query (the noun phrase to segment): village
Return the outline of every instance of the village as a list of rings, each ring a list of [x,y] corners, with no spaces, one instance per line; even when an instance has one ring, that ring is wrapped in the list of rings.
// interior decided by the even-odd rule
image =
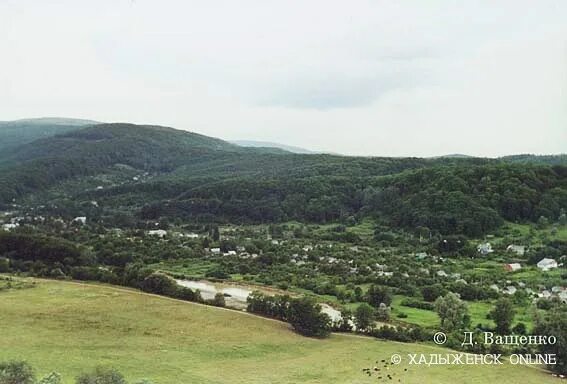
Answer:
[[[41,209],[20,212],[16,210],[4,211],[0,217],[2,231],[11,233],[42,232],[83,239],[83,246],[106,261],[99,268],[110,274],[122,259],[138,262],[169,274],[190,287],[198,288],[200,283],[210,287],[220,283],[233,285],[238,294],[232,300],[230,291],[226,291],[227,303],[240,309],[245,308],[246,295],[257,289],[294,295],[308,295],[316,298],[331,317],[338,321],[342,311],[353,311],[363,302],[367,290],[375,284],[389,288],[391,296],[388,320],[395,324],[411,324],[434,327],[437,321],[431,303],[447,292],[457,293],[472,309],[472,323],[489,327],[492,322],[487,316],[493,302],[500,297],[510,297],[517,307],[517,321],[532,327],[535,312],[549,307],[553,301],[567,303],[567,291],[564,248],[553,248],[558,244],[543,231],[535,231],[542,236],[523,236],[508,228],[484,239],[444,238],[438,235],[417,238],[411,234],[377,226],[365,222],[350,226],[325,226],[294,223],[242,226],[225,226],[188,224],[174,225],[148,221],[137,228],[106,228],[84,216],[61,218],[32,213]],[[332,238],[337,231],[351,234],[347,241],[337,241]],[[73,279],[71,268],[65,276]]]

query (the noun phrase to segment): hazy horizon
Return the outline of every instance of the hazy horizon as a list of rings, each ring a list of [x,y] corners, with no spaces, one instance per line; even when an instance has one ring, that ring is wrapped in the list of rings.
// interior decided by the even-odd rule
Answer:
[[[4,120],[50,116],[168,126],[228,140],[267,141],[319,151],[362,156],[406,156],[427,157],[454,154],[489,157],[517,154],[559,154],[567,151],[567,1],[483,1],[460,4],[448,1],[422,2],[405,1],[301,2],[246,1],[242,2],[147,1],[137,0],[87,2],[66,0],[53,4],[31,0],[15,1],[0,2],[0,32],[4,36],[0,66],[0,117]]]

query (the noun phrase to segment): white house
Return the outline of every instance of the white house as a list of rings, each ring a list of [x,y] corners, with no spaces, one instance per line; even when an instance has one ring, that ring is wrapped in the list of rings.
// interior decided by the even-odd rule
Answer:
[[[512,286],[507,286],[504,290],[503,292],[507,294],[512,295],[517,291],[516,287]]]
[[[18,224],[16,223],[7,223],[9,224],[4,224],[2,225],[2,229],[6,231],[9,231],[18,227]]]
[[[71,221],[74,223],[79,223],[85,225],[86,223],[87,218],[83,216],[81,217],[76,217]]]
[[[558,264],[554,259],[544,258],[537,263],[537,267],[543,271],[547,271],[551,269],[559,267],[558,266]]]
[[[512,252],[520,256],[523,256],[525,253],[525,246],[520,245],[510,244],[507,248],[506,250],[509,252]]]
[[[151,236],[157,236],[161,238],[165,237],[167,235],[167,231],[160,229],[156,230],[151,230],[147,233]]]
[[[517,263],[510,263],[504,265],[505,270],[511,272],[516,271],[521,269],[521,264]]]
[[[494,252],[490,243],[484,243],[478,245],[477,250],[481,255],[487,255],[490,253]]]
[[[220,254],[221,251],[220,248],[212,248],[210,249],[211,253],[216,254]]]
[[[442,277],[447,277],[447,275],[445,271],[441,270],[436,272],[437,276]]]

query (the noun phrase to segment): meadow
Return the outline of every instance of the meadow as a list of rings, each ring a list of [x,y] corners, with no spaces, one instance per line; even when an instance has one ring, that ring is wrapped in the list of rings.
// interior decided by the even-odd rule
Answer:
[[[506,365],[500,366],[422,366],[408,365],[407,358],[399,365],[389,369],[394,381],[364,375],[361,369],[372,368],[377,360],[390,359],[391,354],[426,353],[446,353],[451,351],[427,345],[397,343],[349,335],[335,335],[323,340],[306,338],[295,334],[287,324],[235,311],[211,307],[155,296],[124,288],[101,285],[36,279],[37,284],[29,289],[8,289],[0,292],[0,360],[24,359],[34,366],[39,376],[55,369],[63,375],[65,384],[72,383],[77,375],[98,365],[116,367],[130,380],[147,378],[159,384],[284,383],[369,383],[384,382],[453,384],[468,383],[556,383],[556,379],[539,368]]]

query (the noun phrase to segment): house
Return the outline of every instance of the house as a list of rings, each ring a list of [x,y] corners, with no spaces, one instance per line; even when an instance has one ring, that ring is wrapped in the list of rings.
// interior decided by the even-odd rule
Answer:
[[[507,286],[503,291],[503,293],[507,294],[512,295],[517,291],[516,287],[512,286]]]
[[[87,224],[86,223],[87,218],[85,217],[76,217],[71,221],[74,223],[79,223],[83,225]]]
[[[567,290],[565,290],[561,292],[557,295],[562,303],[567,304]]]
[[[558,264],[554,259],[544,258],[537,263],[537,267],[543,271],[547,271],[550,269],[557,268],[558,266]]]
[[[220,248],[212,248],[210,249],[211,253],[216,254],[220,254],[221,252]]]
[[[501,291],[500,290],[500,288],[495,284],[491,284],[489,288],[497,292]]]
[[[490,243],[482,243],[477,246],[477,252],[484,256],[489,254],[490,253],[494,252]]]
[[[166,236],[167,235],[167,231],[160,229],[156,230],[152,230],[148,231],[148,235],[152,236],[156,236],[162,238]]]
[[[229,250],[226,254],[228,256],[233,256],[237,255],[237,252],[233,250]]]
[[[523,256],[525,254],[526,246],[511,244],[506,248],[507,252],[512,252],[519,256]]]
[[[436,272],[437,276],[442,277],[447,277],[447,275],[445,271],[441,270]]]
[[[6,231],[9,231],[18,227],[18,224],[10,223],[8,224],[4,224],[2,225],[2,229]]]
[[[517,263],[510,263],[504,265],[504,269],[509,272],[511,272],[516,271],[521,269],[521,264]]]
[[[418,260],[422,260],[428,257],[428,256],[427,252],[419,252],[415,254],[415,255]]]
[[[551,290],[553,294],[558,294],[566,289],[565,287],[557,286],[553,286]]]

